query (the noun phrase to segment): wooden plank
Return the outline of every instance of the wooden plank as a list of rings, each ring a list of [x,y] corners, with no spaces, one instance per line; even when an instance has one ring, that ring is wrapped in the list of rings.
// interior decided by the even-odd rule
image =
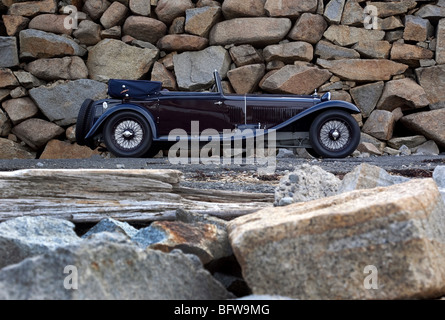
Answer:
[[[185,188],[180,186],[182,172],[175,170],[130,170],[120,169],[116,170],[102,169],[29,169],[10,172],[0,172],[0,222],[19,216],[39,216],[43,215],[61,218],[77,222],[96,222],[106,217],[110,217],[123,221],[143,221],[170,220],[174,219],[176,210],[181,209],[208,214],[227,219],[254,212],[268,206],[272,206],[273,198],[270,194],[235,193],[226,191]]]
[[[204,201],[231,202],[241,203],[260,202],[274,202],[274,195],[266,193],[252,193],[236,192],[224,190],[200,189],[181,187],[174,188],[176,193],[187,199],[193,200]]]
[[[112,198],[118,196],[137,198],[148,192],[167,192],[172,190],[174,185],[178,184],[180,181],[181,172],[176,170],[121,170],[99,169],[27,169],[0,173],[0,198],[40,197],[83,198],[94,198],[99,195]]]

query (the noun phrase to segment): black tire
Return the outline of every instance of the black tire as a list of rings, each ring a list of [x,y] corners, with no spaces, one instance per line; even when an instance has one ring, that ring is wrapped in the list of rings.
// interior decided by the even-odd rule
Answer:
[[[309,134],[312,147],[315,152],[320,156],[326,158],[344,158],[352,154],[356,149],[360,141],[360,129],[355,119],[347,112],[339,110],[330,110],[319,115],[312,123]]]
[[[92,112],[91,112],[94,101],[91,99],[86,99],[83,103],[79,111],[76,124],[76,128],[75,135],[77,144],[82,145],[87,145],[87,140],[86,142],[85,137],[91,128],[92,124]]]
[[[308,153],[310,155],[315,158],[320,158],[320,155],[318,153],[317,154],[313,148],[306,148],[306,150]]]
[[[152,158],[157,155],[160,151],[161,149],[160,145],[153,143],[152,144],[150,148],[146,153],[144,156],[144,158]]]
[[[136,112],[130,111],[124,111],[112,115],[105,123],[103,131],[103,136],[105,144],[108,150],[117,157],[134,158],[144,157],[149,150],[152,144],[152,134],[150,125],[144,116]]]

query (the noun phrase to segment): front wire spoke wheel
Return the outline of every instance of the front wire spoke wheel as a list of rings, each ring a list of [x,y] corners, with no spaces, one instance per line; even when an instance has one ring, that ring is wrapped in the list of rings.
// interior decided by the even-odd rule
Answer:
[[[317,116],[312,123],[310,128],[309,135],[313,151],[321,157],[330,158],[344,158],[352,154],[356,149],[360,141],[361,133],[357,121],[348,113],[342,110],[329,110]]]

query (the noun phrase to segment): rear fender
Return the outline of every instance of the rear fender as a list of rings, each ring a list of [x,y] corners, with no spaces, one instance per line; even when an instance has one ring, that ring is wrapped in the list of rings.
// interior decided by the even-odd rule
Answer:
[[[137,105],[131,104],[120,104],[109,109],[104,113],[101,116],[94,124],[86,136],[85,139],[91,138],[96,135],[103,126],[106,120],[111,116],[119,112],[126,111],[132,111],[137,112],[144,116],[150,125],[151,131],[152,131],[153,139],[157,139],[158,138],[155,121],[151,113],[145,109]]]

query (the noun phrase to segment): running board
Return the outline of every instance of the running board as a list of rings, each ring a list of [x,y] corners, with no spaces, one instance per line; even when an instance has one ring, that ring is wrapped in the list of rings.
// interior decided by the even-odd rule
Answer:
[[[211,135],[212,136],[204,135],[181,135],[161,136],[153,141],[166,142],[174,142],[187,140],[192,141],[208,142],[213,141],[231,141],[264,137],[275,135],[276,144],[287,144],[296,147],[310,147],[309,138],[309,132],[277,132],[273,131],[269,132],[267,130],[257,129],[248,129],[250,130],[236,131],[229,134]]]

